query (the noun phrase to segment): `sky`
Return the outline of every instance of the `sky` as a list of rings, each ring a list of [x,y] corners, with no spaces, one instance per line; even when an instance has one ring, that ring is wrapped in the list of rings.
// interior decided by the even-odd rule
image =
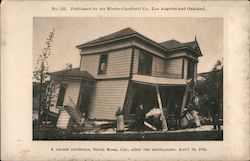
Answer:
[[[53,27],[55,30],[55,36],[52,43],[52,50],[48,61],[49,65],[49,72],[61,70],[65,68],[67,63],[73,64],[73,68],[80,66],[80,51],[76,47],[76,46],[95,39],[129,27],[149,38],[159,43],[168,40],[174,39],[180,42],[185,42],[194,41],[196,35],[196,37],[202,52],[203,56],[199,58],[198,69],[198,73],[210,71],[218,59],[222,60],[223,52],[223,18],[168,18],[164,17],[136,18],[127,17],[129,18],[97,17],[54,17],[55,18],[47,17],[35,17],[33,23],[33,70],[39,54],[41,54],[42,50],[46,46],[45,42]]]

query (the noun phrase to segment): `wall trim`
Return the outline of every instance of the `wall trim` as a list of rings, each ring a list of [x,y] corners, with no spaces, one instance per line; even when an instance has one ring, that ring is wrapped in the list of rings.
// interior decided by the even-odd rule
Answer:
[[[127,76],[125,77],[116,77],[112,78],[114,77],[110,78],[96,78],[97,81],[103,81],[116,80],[128,80],[131,78]]]
[[[126,49],[131,48],[131,45],[127,45],[129,46],[119,47],[114,49],[110,49],[106,50],[108,49],[105,50],[105,49],[101,51],[95,52],[81,53],[80,51],[80,56],[89,55],[101,54],[107,52],[111,52],[123,49]]]

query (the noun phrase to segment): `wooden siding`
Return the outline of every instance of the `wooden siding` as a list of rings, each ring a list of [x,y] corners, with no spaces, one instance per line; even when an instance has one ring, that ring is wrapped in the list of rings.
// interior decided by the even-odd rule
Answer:
[[[63,129],[67,129],[70,118],[70,117],[66,110],[61,110],[59,116],[57,123],[57,128]]]
[[[126,40],[126,41],[113,42],[113,43],[106,44],[90,47],[82,49],[80,54],[83,55],[90,54],[99,53],[108,52],[112,50],[117,50],[123,48],[127,48],[131,47],[131,42],[130,40]]]
[[[165,71],[165,61],[164,59],[159,57],[153,56],[152,65],[152,75],[155,76],[159,76],[164,75]]]
[[[83,71],[88,71],[91,75],[96,76],[98,71],[99,64],[100,54],[94,54],[92,55],[82,55],[81,57],[80,70]]]
[[[67,81],[67,86],[65,95],[64,100],[64,105],[68,104],[69,100],[69,96],[71,98],[75,105],[77,105],[78,99],[80,88],[80,81],[69,81],[68,83]]]
[[[115,77],[128,77],[129,75],[130,69],[130,65],[132,53],[132,48],[128,48],[130,49],[122,49],[105,53],[102,54],[108,54],[107,73],[104,75],[98,75],[99,60],[101,54],[83,55],[82,56],[80,67],[81,70],[83,71],[87,71],[97,79]]]
[[[80,86],[81,82],[79,81],[66,81],[63,83],[67,83],[67,86],[64,99],[64,105],[71,105],[72,107],[72,103],[69,101],[69,97],[71,98],[75,105],[77,105],[78,97],[79,96]],[[65,111],[67,110],[64,110],[60,111],[60,113],[59,118],[57,123],[57,127],[60,128],[64,129],[67,128],[70,117],[69,114]]]
[[[139,52],[141,52],[137,49],[135,49],[134,52],[134,56],[133,69],[133,73],[137,74],[138,72],[139,58]]]
[[[128,84],[128,80],[107,80],[103,81],[97,81],[95,89],[91,98],[90,107],[88,116],[92,119],[99,119],[114,120],[115,118],[115,114],[117,110],[118,106],[123,106],[126,94]]]
[[[130,68],[131,59],[132,53],[132,49],[124,49],[124,50],[113,52],[109,54],[108,66],[107,71],[107,75],[112,76],[129,76]]]
[[[168,59],[166,60],[166,64],[165,68],[166,70],[166,74],[170,75],[168,76],[174,75],[172,76],[177,75],[181,77],[182,71],[182,58],[175,58],[173,59]]]

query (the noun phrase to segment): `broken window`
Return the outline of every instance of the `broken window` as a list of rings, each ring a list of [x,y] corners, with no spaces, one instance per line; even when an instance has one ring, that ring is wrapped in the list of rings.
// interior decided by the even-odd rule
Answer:
[[[67,86],[67,84],[63,83],[61,83],[60,86],[59,94],[58,95],[57,104],[55,105],[59,106],[63,106],[64,99]]]
[[[100,75],[108,73],[107,72],[107,66],[108,58],[108,54],[105,54],[100,56],[99,66],[98,73]]]
[[[140,52],[139,59],[138,74],[147,75],[151,75],[152,69],[152,55],[151,55],[147,53]]]

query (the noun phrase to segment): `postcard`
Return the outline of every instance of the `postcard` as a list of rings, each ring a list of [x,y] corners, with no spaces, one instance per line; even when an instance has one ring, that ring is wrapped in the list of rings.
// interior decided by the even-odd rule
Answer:
[[[1,9],[1,123],[1,160],[160,160],[245,160],[249,159],[249,38],[249,6],[248,1],[103,1],[3,1]]]

